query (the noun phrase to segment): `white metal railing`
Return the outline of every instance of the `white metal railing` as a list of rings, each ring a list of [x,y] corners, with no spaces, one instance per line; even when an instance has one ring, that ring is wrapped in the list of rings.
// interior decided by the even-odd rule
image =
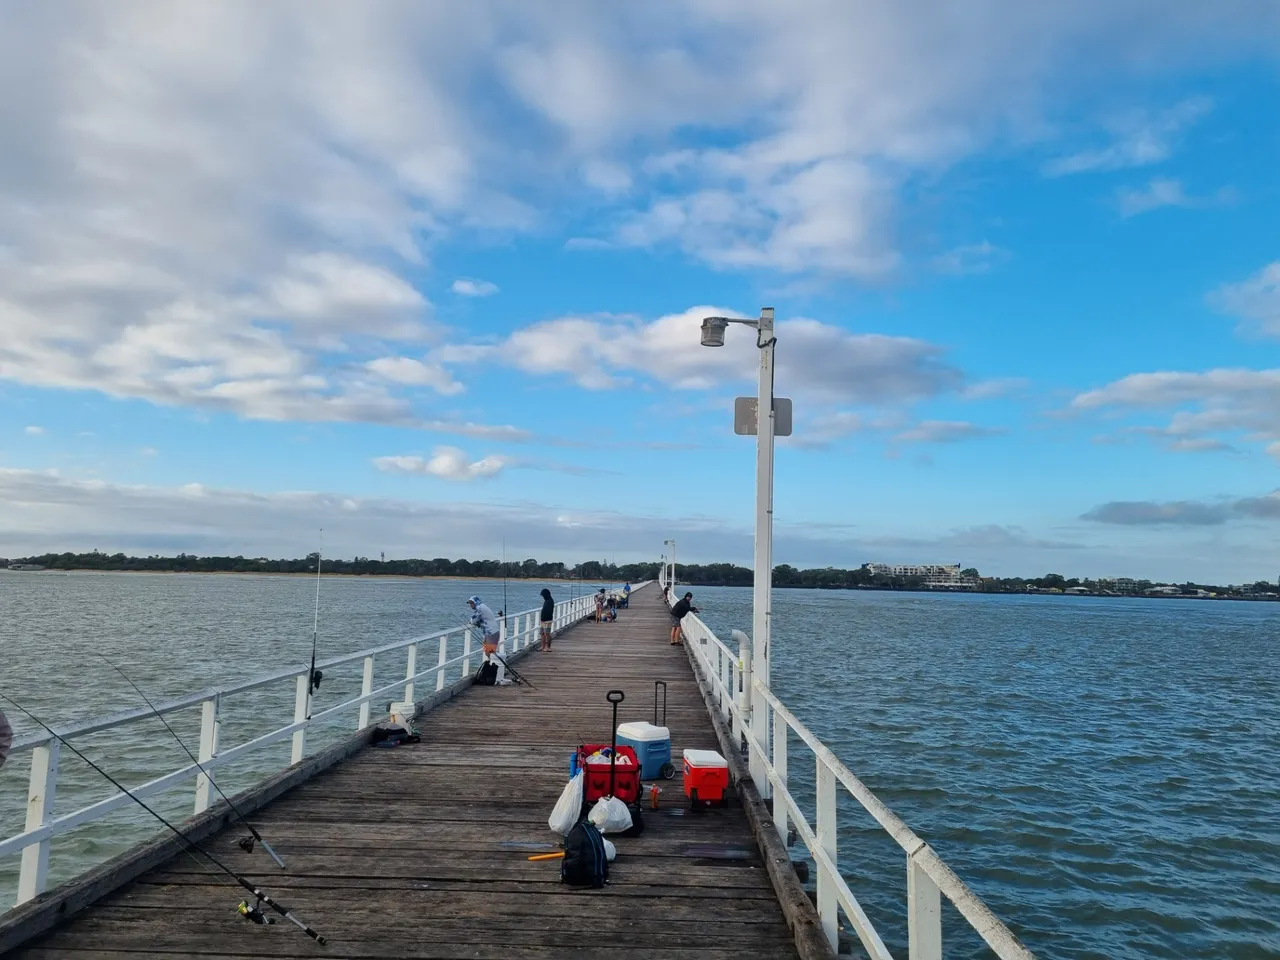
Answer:
[[[452,668],[460,667],[455,677],[462,679],[471,674],[473,660],[478,665],[481,651],[472,645],[472,628],[459,626],[359,651],[315,663],[322,671],[363,660],[361,695],[316,711],[310,699],[310,664],[287,667],[227,686],[212,687],[150,707],[134,709],[54,727],[58,736],[68,741],[90,734],[201,706],[198,764],[188,764],[129,790],[136,797],[146,799],[195,777],[194,813],[202,813],[213,804],[212,771],[249,753],[292,737],[290,766],[304,759],[309,726],[341,712],[358,708],[357,731],[370,726],[372,701],[398,689],[404,702],[413,704],[417,682],[435,676],[435,691],[443,691]],[[61,742],[46,730],[16,739],[9,758],[28,752],[32,753],[24,832],[0,840],[0,858],[22,853],[16,904],[23,904],[46,889],[52,839],[134,802],[123,791],[61,816],[54,817]],[[219,744],[219,715],[226,698],[291,680],[295,682],[294,721],[227,749]],[[536,641],[540,611],[536,609],[500,617],[499,654],[516,653]],[[588,595],[556,603],[552,632],[558,632],[594,613],[594,600]],[[404,650],[406,656],[404,674],[391,682],[375,686],[374,662],[377,655]],[[436,663],[425,669],[418,669],[418,648],[433,641],[437,644]]]
[[[753,778],[762,797],[773,797],[773,821],[785,846],[791,824],[816,864],[816,907],[826,936],[834,951],[838,946],[838,914],[842,911],[871,960],[893,959],[838,868],[838,785],[843,787],[906,853],[908,953],[910,960],[943,960],[941,899],[944,895],[1001,960],[1034,960],[1034,956],[940,857],[835,756],[777,697],[763,680],[753,677],[751,639],[739,630],[732,631],[740,649],[733,651],[694,613],[682,619],[683,634],[722,718],[730,728],[735,745],[745,740]],[[815,757],[815,822],[811,825],[788,789],[788,732],[792,730]]]

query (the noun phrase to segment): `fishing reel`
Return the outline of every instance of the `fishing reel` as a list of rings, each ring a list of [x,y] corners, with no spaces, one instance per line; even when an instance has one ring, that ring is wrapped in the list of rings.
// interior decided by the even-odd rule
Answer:
[[[251,922],[260,925],[272,925],[275,921],[264,913],[261,908],[263,903],[260,900],[251,908],[246,900],[242,900],[239,904],[237,910],[242,917]]]
[[[241,838],[238,842],[238,845],[245,853],[250,854],[254,852],[256,840],[252,835]]]
[[[317,692],[319,689],[323,675],[322,671],[313,669],[310,678],[310,688],[312,693]]]

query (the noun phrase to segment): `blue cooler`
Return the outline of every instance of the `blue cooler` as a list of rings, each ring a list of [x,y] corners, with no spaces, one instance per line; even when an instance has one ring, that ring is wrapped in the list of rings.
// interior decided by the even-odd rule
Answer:
[[[641,721],[621,724],[617,729],[617,741],[620,746],[628,746],[635,750],[641,766],[641,778],[647,780],[661,778],[672,779],[675,775],[675,769],[671,761],[671,740],[668,728]]]

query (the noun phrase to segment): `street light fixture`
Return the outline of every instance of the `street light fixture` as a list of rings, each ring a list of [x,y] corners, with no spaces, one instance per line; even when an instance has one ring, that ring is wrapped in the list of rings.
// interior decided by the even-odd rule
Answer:
[[[755,432],[757,437],[756,507],[753,588],[752,671],[767,687],[770,683],[770,659],[772,560],[773,465],[776,416],[774,398],[774,307],[763,307],[757,320],[714,316],[703,319],[701,330],[701,345],[711,347],[723,346],[727,326],[733,322],[755,328],[760,353]],[[768,711],[754,709],[756,698],[753,691],[747,691],[753,734],[758,742],[769,743]],[[763,798],[770,796],[769,781],[752,753],[752,776]]]
[[[664,546],[671,546],[671,555],[670,560],[671,574],[668,583],[674,589],[676,581],[676,562],[675,560],[676,554],[675,550],[677,542],[673,539],[664,540]]]

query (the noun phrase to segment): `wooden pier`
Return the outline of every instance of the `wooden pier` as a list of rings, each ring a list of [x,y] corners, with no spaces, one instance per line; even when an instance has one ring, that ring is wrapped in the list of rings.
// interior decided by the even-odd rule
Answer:
[[[669,618],[655,586],[639,592],[615,624],[581,624],[556,639],[551,654],[532,653],[516,665],[531,685],[467,688],[418,719],[422,743],[388,750],[364,749],[293,787],[251,814],[249,819],[289,864],[278,871],[262,851],[247,855],[235,843],[245,832],[233,823],[201,844],[285,903],[330,940],[319,947],[289,922],[257,926],[235,914],[242,893],[181,854],[107,894],[9,955],[16,960],[148,960],[305,957],[530,960],[625,957],[629,960],[731,960],[798,956],[794,905],[776,890],[757,840],[759,800],[750,819],[737,791],[726,808],[691,815],[679,779],[664,781],[658,810],[645,809],[645,833],[637,838],[614,838],[619,852],[604,890],[574,890],[559,883],[559,862],[528,862],[529,855],[557,850],[559,838],[547,828],[547,818],[567,779],[569,755],[578,743],[609,740],[611,713],[604,694],[613,687],[626,691],[618,721],[652,720],[654,680],[666,680],[674,758],[685,748],[724,750],[685,651],[668,643]]]

